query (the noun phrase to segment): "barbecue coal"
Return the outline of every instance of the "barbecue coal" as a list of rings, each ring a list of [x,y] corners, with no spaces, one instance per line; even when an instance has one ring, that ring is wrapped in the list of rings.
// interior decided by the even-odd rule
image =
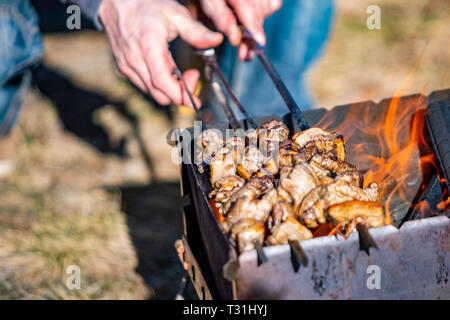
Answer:
[[[345,149],[343,136],[317,128],[311,128],[295,135],[289,140],[289,129],[280,121],[273,120],[265,123],[246,139],[248,146],[239,138],[231,138],[225,141],[213,133],[205,131],[197,144],[201,146],[203,155],[210,158],[210,179],[213,190],[209,195],[224,218],[221,224],[223,230],[235,244],[239,252],[255,249],[255,244],[275,245],[312,238],[314,230],[321,225],[331,222],[347,236],[353,231],[359,222],[369,228],[385,225],[384,205],[376,202],[379,196],[378,187],[374,182],[363,189],[363,177],[355,166],[345,161]]]

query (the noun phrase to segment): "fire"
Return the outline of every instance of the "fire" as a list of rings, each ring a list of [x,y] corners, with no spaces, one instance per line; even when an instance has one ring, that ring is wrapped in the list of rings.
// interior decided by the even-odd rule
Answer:
[[[392,224],[394,209],[402,205],[421,210],[427,205],[423,203],[414,204],[417,198],[425,189],[430,178],[438,172],[437,159],[427,139],[427,131],[425,119],[427,99],[424,95],[425,85],[419,95],[401,98],[408,79],[412,76],[412,71],[404,81],[391,100],[381,102],[378,106],[370,103],[362,103],[350,106],[344,119],[339,121],[341,110],[328,112],[318,124],[322,128],[343,134],[346,139],[347,155],[347,160],[365,172],[364,177],[364,188],[375,181],[380,187],[380,201],[385,203],[386,213],[386,224]],[[448,208],[449,202],[448,198],[438,206]]]
[[[450,197],[447,197],[447,199],[441,202],[437,205],[437,209],[442,210],[440,211],[444,212],[448,210],[450,210]]]

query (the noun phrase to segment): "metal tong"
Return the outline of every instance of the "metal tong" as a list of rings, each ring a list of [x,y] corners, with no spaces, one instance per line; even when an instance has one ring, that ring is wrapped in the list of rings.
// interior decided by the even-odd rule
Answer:
[[[266,55],[263,47],[255,40],[253,36],[248,30],[244,29],[244,41],[249,39],[253,46],[258,58],[266,71],[272,80],[274,84],[290,111],[292,115],[300,130],[303,131],[310,128],[310,127],[301,110],[290,93],[277,71]]]

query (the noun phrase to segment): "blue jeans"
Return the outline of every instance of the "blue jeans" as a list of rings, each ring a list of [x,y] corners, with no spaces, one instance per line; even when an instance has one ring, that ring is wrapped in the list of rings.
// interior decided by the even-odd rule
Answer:
[[[328,36],[331,25],[333,21],[334,11],[333,0],[284,0],[282,8],[266,20],[264,27],[267,39],[267,44],[265,50],[268,57],[278,71],[299,106],[304,110],[315,108],[305,80],[305,73],[314,60],[319,56]],[[283,115],[289,111],[268,75],[265,72],[257,58],[250,62],[240,62],[237,57],[237,48],[227,44],[222,52],[220,59],[220,65],[235,94],[251,116]],[[222,111],[212,107],[216,117],[223,119],[224,115]],[[211,94],[211,104],[215,105],[214,99]],[[239,111],[236,110],[235,114],[240,115]]]
[[[27,91],[31,83],[31,73],[30,68],[34,65],[41,59],[43,52],[43,46],[38,23],[38,18],[37,14],[29,0],[0,0],[0,137],[7,135],[10,131],[16,120]]]

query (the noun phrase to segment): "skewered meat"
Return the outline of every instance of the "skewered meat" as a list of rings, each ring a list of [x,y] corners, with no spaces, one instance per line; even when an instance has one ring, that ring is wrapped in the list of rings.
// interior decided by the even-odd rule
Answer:
[[[294,212],[292,206],[289,202],[285,201],[277,201],[273,207],[272,212],[267,221],[269,230],[271,230],[276,226],[284,221],[289,217],[294,217]]]
[[[297,216],[310,228],[316,228],[320,224],[326,223],[325,210],[331,205],[353,200],[368,201],[376,201],[378,197],[378,189],[375,183],[364,189],[363,189],[356,186],[343,179],[341,179],[333,183],[329,184],[320,185],[312,190],[304,198],[297,212]]]
[[[229,211],[226,218],[222,223],[222,225],[225,231],[229,231],[233,225],[243,218],[252,218],[262,222],[266,222],[268,218],[274,204],[275,204],[277,197],[277,191],[273,188],[263,195],[261,199],[255,199],[251,200],[248,196],[244,196],[238,199],[233,205]]]
[[[223,204],[221,211],[223,215],[226,215],[228,211],[234,202],[241,197],[246,196],[251,200],[258,197],[263,194],[269,189],[273,188],[273,177],[269,175],[266,175],[261,177],[254,177],[249,180],[244,186],[229,196],[229,197]]]
[[[312,156],[310,160],[310,164],[314,164],[321,167],[326,170],[335,174],[339,173],[343,173],[350,170],[356,170],[355,166],[351,165],[344,161],[337,159],[339,158],[334,158],[328,154],[324,154],[320,153]]]
[[[265,123],[248,138],[249,144],[246,148],[243,139],[235,137],[223,141],[213,132],[206,132],[197,144],[202,147],[202,153],[210,156],[211,182],[214,190],[209,194],[222,216],[218,218],[223,229],[232,239],[240,252],[257,248],[264,243],[266,223],[269,233],[266,244],[273,245],[313,238],[311,230],[331,221],[346,229],[345,234],[350,234],[359,222],[369,227],[376,227],[384,224],[383,205],[376,203],[379,195],[378,186],[373,183],[363,189],[363,177],[355,167],[345,161],[345,150],[343,136],[317,128],[311,128],[295,135],[289,140],[289,130],[282,122],[274,120]]]
[[[320,152],[325,154],[331,151],[336,155],[339,160],[344,161],[345,159],[345,148],[343,138],[343,136],[330,132],[324,130],[320,128],[315,127],[296,134],[291,139],[301,148],[309,148],[313,146],[317,148]]]
[[[293,202],[293,205],[295,212],[305,196],[308,192],[319,184],[319,181],[308,163],[304,162],[299,162],[292,168],[287,167],[283,168],[282,176],[280,173],[280,187],[286,191],[289,195]]]
[[[289,130],[286,125],[282,122],[277,120],[272,120],[264,123],[252,133],[248,137],[249,141],[253,144],[258,145],[261,152],[266,156],[270,156],[270,150],[278,150],[278,147],[281,142],[287,140],[289,136]]]
[[[368,201],[362,201],[354,200],[332,205],[328,209],[328,214],[335,224],[339,224],[346,229],[345,236],[347,236],[354,231],[357,223],[361,223],[367,226],[368,228],[379,227],[384,225],[385,218],[384,213],[384,206],[379,203]]]
[[[246,147],[243,158],[241,162],[237,167],[237,172],[240,176],[246,180],[250,179],[252,175],[260,169],[263,165],[265,159],[263,155],[255,145],[250,145]]]
[[[217,188],[212,191],[209,195],[209,199],[214,197],[215,205],[219,212],[223,215],[225,214],[223,206],[229,200],[231,196],[243,187],[246,181],[237,175],[233,175],[220,179],[217,184]]]
[[[211,184],[215,187],[222,178],[236,174],[237,165],[241,162],[244,145],[243,140],[238,137],[234,137],[227,140],[226,145],[217,151],[210,161],[211,177]]]
[[[284,244],[288,243],[288,240],[299,241],[312,238],[313,236],[311,231],[306,227],[299,222],[299,221],[292,217],[287,217],[285,221],[281,223],[274,227],[271,234],[267,239],[268,243],[271,245]]]
[[[356,170],[350,170],[343,173],[337,175],[334,180],[337,182],[338,181],[344,180],[355,186],[360,187],[362,187],[363,179],[363,178],[360,172]]]
[[[255,247],[255,241],[259,242],[262,246],[264,240],[265,234],[265,227],[263,222],[253,219],[249,218],[245,218],[238,221],[232,228],[230,234],[231,239],[236,243],[239,252],[245,252],[243,251],[253,250]]]
[[[281,143],[279,147],[278,158],[278,164],[280,168],[286,167],[290,167],[294,166],[297,162],[302,161],[306,161],[306,155],[304,151],[299,149],[291,140],[286,140]]]
[[[281,142],[289,138],[289,130],[286,125],[282,122],[277,120],[272,120],[266,122],[260,126],[257,130],[258,135],[260,142],[268,140],[273,141],[277,141]]]
[[[313,162],[311,162],[310,165],[311,168],[316,175],[319,180],[321,180],[325,178],[333,176],[332,175],[332,173],[328,170],[318,165]]]

